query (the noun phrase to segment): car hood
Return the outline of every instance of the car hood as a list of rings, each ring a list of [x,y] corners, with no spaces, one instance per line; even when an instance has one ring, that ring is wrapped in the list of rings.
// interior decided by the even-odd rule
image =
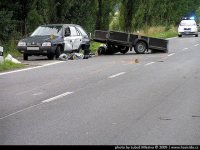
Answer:
[[[38,43],[49,42],[55,40],[57,37],[58,39],[58,36],[54,36],[52,39],[52,36],[48,35],[44,35],[46,36],[33,36],[25,38],[26,39],[21,40],[21,42],[32,43]]]

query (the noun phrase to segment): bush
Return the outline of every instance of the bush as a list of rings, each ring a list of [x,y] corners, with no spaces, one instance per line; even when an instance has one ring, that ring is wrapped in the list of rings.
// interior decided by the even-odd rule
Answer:
[[[21,55],[21,53],[16,50],[17,42],[17,41],[13,39],[7,42],[8,43],[3,44],[4,50],[4,56],[5,58],[7,54],[11,54],[12,56],[16,58],[16,57],[20,57]]]

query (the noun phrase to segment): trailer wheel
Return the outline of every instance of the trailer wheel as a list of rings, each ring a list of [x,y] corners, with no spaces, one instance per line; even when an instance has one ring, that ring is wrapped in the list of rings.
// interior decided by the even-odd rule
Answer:
[[[138,41],[134,48],[135,52],[138,54],[144,54],[147,49],[147,44],[146,43],[142,41]]]
[[[129,51],[129,47],[125,46],[119,46],[118,48],[120,52],[120,53],[125,54]]]

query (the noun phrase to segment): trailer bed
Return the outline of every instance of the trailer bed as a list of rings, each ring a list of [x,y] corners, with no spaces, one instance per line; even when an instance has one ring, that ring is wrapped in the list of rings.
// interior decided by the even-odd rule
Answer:
[[[131,48],[135,47],[139,41],[143,41],[147,46],[147,52],[150,48],[150,50],[155,51],[161,51],[167,53],[168,51],[168,40],[157,38],[150,37],[133,34],[122,32],[112,31],[108,31],[96,30],[95,33],[94,38],[93,40],[97,42],[103,43],[107,45],[123,46]]]

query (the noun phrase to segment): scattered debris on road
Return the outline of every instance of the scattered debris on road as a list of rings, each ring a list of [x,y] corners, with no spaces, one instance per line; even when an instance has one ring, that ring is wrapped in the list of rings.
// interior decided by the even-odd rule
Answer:
[[[95,54],[90,53],[89,55],[85,55],[81,53],[74,53],[66,54],[64,53],[59,56],[59,60],[64,61],[72,60],[87,59],[95,56]]]
[[[135,63],[139,63],[139,59],[135,59]]]

